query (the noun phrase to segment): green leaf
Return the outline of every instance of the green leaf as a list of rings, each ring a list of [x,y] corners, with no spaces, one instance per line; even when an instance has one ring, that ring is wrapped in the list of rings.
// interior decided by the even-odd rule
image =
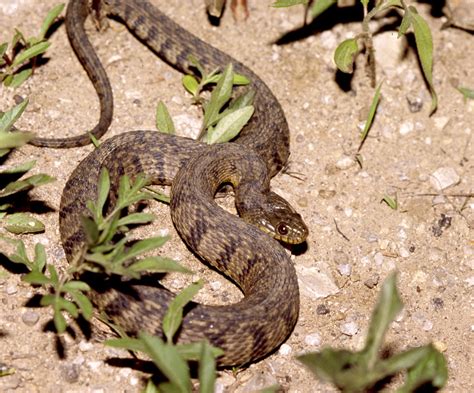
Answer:
[[[170,134],[175,134],[175,128],[171,117],[167,108],[163,102],[159,100],[156,110],[156,126],[159,131],[163,133]]]
[[[55,6],[48,12],[48,13],[43,22],[38,38],[40,40],[44,39],[47,32],[51,26],[54,21],[64,9],[64,4],[59,4]]]
[[[314,2],[313,6],[311,8],[311,17],[314,19],[328,9],[328,8],[337,3],[337,0],[319,0]]]
[[[48,277],[39,271],[34,270],[27,274],[21,280],[34,285],[41,285],[48,284],[52,281]],[[45,295],[43,298],[46,297]]]
[[[91,302],[86,295],[78,291],[70,291],[69,293],[70,295],[79,307],[83,316],[86,320],[90,320],[92,317],[94,308]]]
[[[233,67],[231,62],[225,69],[214,90],[212,91],[210,100],[207,105],[205,109],[205,113],[203,122],[206,128],[213,124],[217,120],[219,113],[221,109],[229,100],[231,96],[232,91],[233,73]]]
[[[457,87],[457,90],[462,93],[465,99],[474,99],[474,89],[472,89],[465,87]]]
[[[127,338],[109,339],[105,341],[105,345],[110,346],[116,348],[121,348],[126,349],[131,351],[140,352],[146,353],[146,348],[143,341],[141,339],[135,338],[125,337]]]
[[[12,88],[15,88],[19,86],[27,79],[32,75],[32,69],[25,69],[13,75],[13,77],[8,86]]]
[[[402,309],[403,305],[399,296],[396,285],[396,273],[392,273],[385,281],[383,285],[378,303],[373,311],[364,349],[363,352],[367,359],[368,368],[371,369],[377,360],[377,354],[380,349],[386,332],[390,324]]]
[[[308,0],[276,0],[272,5],[272,7],[279,8],[288,7],[301,4],[308,4]]]
[[[427,23],[417,12],[413,6],[409,6],[409,9],[412,13],[412,24],[414,31],[417,49],[424,75],[429,85],[432,97],[430,113],[431,115],[437,108],[438,98],[433,83],[432,73],[433,59],[433,43],[430,29]]]
[[[256,92],[253,88],[248,90],[244,94],[240,95],[235,99],[230,102],[228,110],[235,110],[250,106],[253,104]]]
[[[170,236],[157,236],[159,237],[154,237],[141,240],[135,243],[118,261],[122,261],[133,259],[146,252],[160,247],[169,240]]]
[[[101,170],[98,185],[98,192],[97,201],[95,207],[94,217],[96,217],[96,222],[100,224],[100,219],[102,218],[103,210],[106,202],[109,195],[110,187],[110,178],[108,170],[104,166]]]
[[[85,216],[81,216],[81,221],[83,229],[86,235],[87,243],[89,245],[96,245],[99,239],[99,230],[94,220],[89,217]]]
[[[73,291],[87,291],[91,290],[90,286],[86,283],[81,281],[73,280],[74,281],[69,281],[65,283],[62,287],[62,290],[66,292]]]
[[[34,138],[35,135],[33,133],[21,132],[16,132],[12,133],[0,133],[0,150],[1,148],[0,156],[4,156],[5,154],[9,152],[9,149],[19,147],[25,144],[30,140]]]
[[[16,67],[19,66],[25,62],[45,52],[47,49],[51,44],[50,42],[40,42],[36,44],[18,54],[14,59],[12,63],[12,67]]]
[[[175,334],[182,322],[183,310],[184,306],[192,300],[192,299],[203,286],[203,282],[200,280],[193,283],[187,287],[182,290],[169,304],[168,309],[163,319],[162,325],[165,336],[168,342],[172,342]]]
[[[202,350],[201,346],[201,342],[193,342],[195,343],[181,344],[176,345],[181,357],[182,357],[186,360],[191,361],[199,361],[201,354]],[[216,347],[210,346],[213,357],[217,358],[218,357],[223,355],[224,351]]]
[[[130,225],[143,224],[148,223],[153,221],[155,217],[153,214],[145,213],[133,213],[119,219],[117,223],[118,227]]]
[[[50,279],[53,285],[54,286],[56,287],[59,283],[59,277],[55,267],[53,266],[55,265],[48,265],[47,267],[50,274]]]
[[[58,333],[59,334],[60,334],[64,333],[67,327],[67,323],[61,311],[55,309],[53,319],[55,327]]]
[[[33,160],[21,164],[14,167],[5,169],[0,172],[0,175],[5,174],[16,174],[25,173],[32,169],[36,163],[36,162],[37,161]]]
[[[216,360],[212,353],[212,346],[206,341],[201,342],[201,351],[199,363],[198,378],[199,376],[199,393],[214,393],[216,374]]]
[[[178,351],[174,345],[170,344],[166,344],[158,338],[144,334],[140,334],[139,337],[143,342],[145,347],[145,353],[147,353],[163,374],[167,377],[169,381],[177,387],[179,392],[187,393],[191,391],[191,384],[189,368],[184,359],[180,356]]]
[[[334,56],[334,60],[339,70],[345,73],[353,73],[353,65],[355,57],[358,52],[358,48],[357,41],[355,38],[344,40],[344,41],[340,43],[336,49]]]
[[[391,209],[396,210],[398,206],[397,199],[387,195],[385,195],[382,199],[382,201],[386,203]]]
[[[0,191],[0,197],[5,197],[17,193],[21,191],[26,191],[31,189],[36,186],[43,185],[51,182],[55,180],[55,179],[47,175],[43,174],[38,174],[29,177],[25,179],[9,183],[4,189]]]
[[[8,48],[8,44],[9,43],[5,42],[1,44],[0,45],[0,58],[4,56]]]
[[[194,96],[197,96],[199,93],[199,83],[194,76],[190,75],[184,75],[182,79],[182,83],[184,87],[188,92]]]
[[[412,23],[412,13],[410,12],[405,12],[403,16],[402,21],[400,25],[398,35],[398,39],[401,35],[405,35]]]
[[[33,269],[34,269],[41,272],[43,271],[45,266],[46,266],[46,254],[44,246],[40,243],[36,243],[35,246],[35,255],[33,263]]]
[[[448,371],[445,357],[431,345],[421,348],[427,348],[428,353],[419,361],[415,363],[414,367],[408,370],[406,384],[399,389],[399,393],[407,393],[415,391],[424,384],[431,383],[434,388],[442,389],[446,383],[448,378]]]
[[[10,110],[4,113],[0,120],[0,132],[6,132],[10,131],[13,124],[17,121],[24,111],[29,102],[27,98]],[[4,146],[3,142],[0,138],[0,147],[10,147],[8,146]],[[2,134],[2,138],[4,137]]]
[[[149,379],[147,382],[147,384],[143,393],[160,393],[160,392],[156,386],[153,382],[152,379]]]
[[[247,123],[253,114],[254,110],[254,106],[248,106],[236,110],[226,115],[224,118],[220,119],[215,128],[211,130],[209,130],[204,139],[205,142],[209,144],[220,143],[229,141],[235,137]]]
[[[4,226],[6,230],[12,233],[17,234],[35,233],[42,232],[46,229],[43,223],[35,218],[27,214],[23,213],[15,213],[7,215],[4,219]]]
[[[177,262],[171,259],[162,257],[149,257],[138,261],[129,266],[128,269],[129,270],[140,273],[145,272],[154,272],[163,273],[172,272],[189,273],[193,273],[181,265]]]
[[[62,297],[56,297],[56,303],[58,308],[67,311],[73,318],[77,318],[79,316],[78,309],[76,305],[70,301]]]
[[[364,129],[361,134],[361,142],[358,149],[359,152],[367,136],[371,126],[380,100],[380,96],[381,88],[383,82],[381,82],[377,88],[375,92],[375,94],[372,100],[367,119],[365,124]]]

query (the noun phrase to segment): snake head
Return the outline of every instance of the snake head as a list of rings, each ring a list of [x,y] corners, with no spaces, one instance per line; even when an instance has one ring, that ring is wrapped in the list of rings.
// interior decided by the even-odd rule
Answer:
[[[302,218],[288,202],[277,194],[271,192],[266,195],[266,202],[263,208],[259,209],[257,214],[254,212],[251,219],[247,220],[266,233],[278,240],[288,244],[299,244],[305,241],[308,235],[308,229]]]

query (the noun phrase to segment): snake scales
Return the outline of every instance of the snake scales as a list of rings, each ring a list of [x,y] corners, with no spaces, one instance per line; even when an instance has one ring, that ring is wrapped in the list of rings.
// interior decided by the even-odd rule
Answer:
[[[192,53],[207,69],[222,68],[232,61],[235,71],[250,78],[256,90],[254,117],[233,143],[210,146],[189,139],[147,131],[128,132],[109,139],[84,159],[72,173],[63,191],[60,208],[60,235],[69,262],[84,249],[85,236],[81,226],[81,216],[86,210],[86,201],[96,199],[99,174],[103,166],[110,171],[112,190],[116,190],[119,177],[124,174],[135,175],[143,172],[156,184],[171,185],[171,215],[176,228],[190,248],[210,264],[232,279],[243,290],[244,298],[239,303],[222,306],[208,306],[195,303],[188,304],[177,342],[189,342],[206,339],[226,352],[218,361],[220,365],[239,365],[257,360],[272,351],[290,334],[296,322],[299,308],[299,291],[294,267],[284,248],[275,240],[246,221],[263,220],[270,224],[283,240],[300,243],[307,236],[307,229],[301,218],[285,200],[270,191],[269,181],[287,161],[289,153],[289,130],[281,107],[265,83],[249,69],[232,58],[200,40],[173,22],[146,1],[101,0],[103,11],[120,19],[143,41],[164,60],[185,73],[190,68],[186,58]],[[97,307],[105,311],[109,317],[129,332],[146,331],[161,335],[161,321],[173,294],[162,287],[140,283],[125,285],[110,278],[94,286],[93,300]],[[112,94],[107,77],[86,36],[84,22],[88,12],[86,0],[71,0],[68,5],[66,24],[72,45],[97,89],[101,103],[101,118],[93,132],[98,138],[106,131],[112,116]],[[213,200],[216,191],[224,182],[234,185],[236,206],[243,220],[220,209]],[[83,135],[72,139],[36,139],[35,144],[57,147],[67,147],[85,144]]]

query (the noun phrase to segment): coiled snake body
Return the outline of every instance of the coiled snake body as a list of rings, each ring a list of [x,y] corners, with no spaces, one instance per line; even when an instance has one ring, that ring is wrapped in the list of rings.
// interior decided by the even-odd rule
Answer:
[[[146,1],[102,0],[103,10],[122,19],[132,31],[163,59],[183,72],[189,69],[187,58],[192,53],[207,69],[222,68],[231,61],[236,71],[250,78],[256,90],[254,117],[234,142],[210,146],[188,139],[147,131],[128,132],[109,139],[83,160],[71,175],[62,194],[60,210],[60,235],[69,262],[84,248],[85,236],[81,226],[81,215],[85,213],[87,201],[96,199],[99,174],[102,167],[109,169],[113,189],[117,188],[118,178],[124,174],[145,173],[153,183],[171,185],[171,215],[176,228],[190,248],[209,263],[232,279],[243,291],[244,299],[236,304],[221,306],[209,306],[192,303],[188,306],[177,340],[181,342],[191,342],[206,338],[214,345],[224,349],[225,353],[218,361],[222,365],[239,365],[257,360],[272,351],[290,334],[296,322],[299,308],[299,292],[293,264],[281,245],[255,226],[245,222],[263,221],[271,226],[282,239],[291,242],[300,242],[307,236],[307,230],[299,215],[281,198],[269,190],[270,179],[286,163],[289,153],[289,131],[283,112],[278,102],[264,82],[250,70],[232,58],[203,42],[174,23]],[[112,279],[94,287],[93,302],[128,332],[145,331],[161,335],[161,321],[173,294],[163,288],[139,284],[115,286]],[[108,127],[112,112],[112,94],[104,71],[86,37],[83,25],[87,14],[87,0],[75,0],[69,2],[66,23],[71,41],[80,60],[88,72],[101,98],[101,119],[93,132],[100,137]],[[220,209],[213,200],[217,188],[225,182],[234,185],[236,206],[243,220]],[[35,144],[59,147],[66,147],[84,144],[84,136],[79,136],[72,141],[36,139]]]

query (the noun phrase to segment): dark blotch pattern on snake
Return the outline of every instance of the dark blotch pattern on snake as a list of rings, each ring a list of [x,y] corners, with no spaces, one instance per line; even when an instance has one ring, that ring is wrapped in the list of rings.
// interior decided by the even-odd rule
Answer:
[[[70,176],[62,195],[60,211],[60,230],[62,242],[69,262],[83,249],[86,240],[81,225],[81,215],[86,212],[86,201],[96,199],[100,169],[106,167],[110,172],[112,189],[116,189],[119,177],[124,174],[135,175],[143,172],[156,184],[172,185],[171,215],[177,230],[189,246],[201,257],[233,280],[245,294],[243,300],[235,304],[222,306],[189,305],[176,341],[185,343],[207,338],[213,345],[223,348],[225,353],[219,360],[220,365],[239,365],[254,361],[268,354],[288,337],[296,323],[299,307],[298,284],[293,264],[283,247],[255,226],[246,223],[265,213],[288,220],[284,231],[292,230],[304,240],[307,230],[299,215],[280,197],[269,190],[270,179],[287,161],[289,153],[289,130],[280,105],[264,82],[250,70],[227,55],[208,45],[177,25],[146,1],[106,1],[101,2],[105,11],[122,19],[128,27],[163,59],[182,71],[188,71],[187,57],[192,54],[207,68],[223,67],[232,61],[236,72],[249,76],[256,91],[255,116],[233,143],[210,146],[188,139],[147,131],[128,132],[109,139],[83,160]],[[145,331],[161,335],[161,321],[173,294],[165,289],[142,284],[118,285],[111,279],[95,285],[91,296],[94,303],[128,332]],[[214,202],[215,192],[222,183],[230,183],[234,186],[237,208],[243,220],[222,210]],[[86,1],[70,1],[67,16],[85,12]],[[88,39],[80,32],[76,45],[81,45]],[[80,61],[88,62],[88,52]],[[82,30],[84,18],[79,18]]]

